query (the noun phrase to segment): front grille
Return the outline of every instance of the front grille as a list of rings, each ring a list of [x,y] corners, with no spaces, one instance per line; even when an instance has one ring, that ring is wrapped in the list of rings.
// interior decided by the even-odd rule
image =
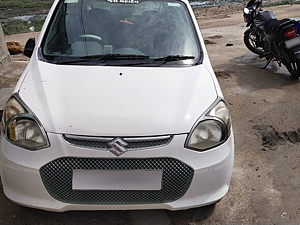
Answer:
[[[101,205],[108,204],[150,204],[172,202],[182,197],[186,192],[189,187],[193,177],[194,172],[192,168],[176,159],[170,158],[155,158],[133,159],[114,159],[92,158],[80,158],[67,157],[57,159],[43,166],[40,170],[42,180],[47,190],[52,197],[62,202],[77,204],[97,204]],[[149,170],[163,170],[162,185],[162,190],[72,190],[72,170]]]
[[[126,147],[127,150],[143,149],[154,148],[164,146],[168,144],[172,141],[173,136],[169,135],[165,136],[149,137],[123,138],[122,139],[128,144]],[[68,143],[75,146],[82,147],[100,149],[106,149],[104,150],[111,148],[111,146],[109,146],[109,142],[113,140],[114,138],[91,137],[84,136],[70,135],[69,135],[63,135],[64,140]]]

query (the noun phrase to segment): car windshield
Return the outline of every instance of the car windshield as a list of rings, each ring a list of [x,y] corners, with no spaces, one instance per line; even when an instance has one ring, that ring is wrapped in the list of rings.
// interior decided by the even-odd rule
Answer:
[[[42,42],[41,51],[44,58],[50,62],[63,63],[85,63],[109,61],[134,60],[139,62],[144,61],[148,63],[162,61],[166,64],[170,63],[181,64],[199,61],[200,57],[199,41],[197,35],[187,8],[183,2],[174,0],[121,0],[64,0],[59,3],[54,13]]]

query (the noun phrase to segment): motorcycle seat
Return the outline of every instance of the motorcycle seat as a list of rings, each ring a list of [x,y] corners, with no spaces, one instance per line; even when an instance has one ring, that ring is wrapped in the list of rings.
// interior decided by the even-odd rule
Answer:
[[[278,19],[273,19],[271,20],[270,20],[266,22],[264,27],[265,29],[266,34],[270,35],[271,34],[276,34],[279,30],[279,28],[285,25],[292,24],[296,21],[289,19],[276,20]]]

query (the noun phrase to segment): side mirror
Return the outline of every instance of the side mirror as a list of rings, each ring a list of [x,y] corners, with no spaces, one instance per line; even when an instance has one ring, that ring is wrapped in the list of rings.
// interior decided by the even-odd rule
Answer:
[[[251,11],[247,8],[244,8],[244,12],[245,14],[249,14],[250,12]]]
[[[36,42],[35,44],[35,38],[30,38],[26,43],[24,50],[24,55],[30,58],[31,58],[32,55],[35,47]]]

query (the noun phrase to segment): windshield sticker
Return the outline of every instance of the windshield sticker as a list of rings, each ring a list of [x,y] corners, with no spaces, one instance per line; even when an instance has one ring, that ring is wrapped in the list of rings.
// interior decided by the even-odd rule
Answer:
[[[78,3],[78,0],[65,0],[64,3]]]
[[[180,4],[178,3],[168,3],[168,6],[175,7],[180,7]]]
[[[107,2],[112,3],[116,3],[131,4],[139,4],[139,0],[107,0]]]

